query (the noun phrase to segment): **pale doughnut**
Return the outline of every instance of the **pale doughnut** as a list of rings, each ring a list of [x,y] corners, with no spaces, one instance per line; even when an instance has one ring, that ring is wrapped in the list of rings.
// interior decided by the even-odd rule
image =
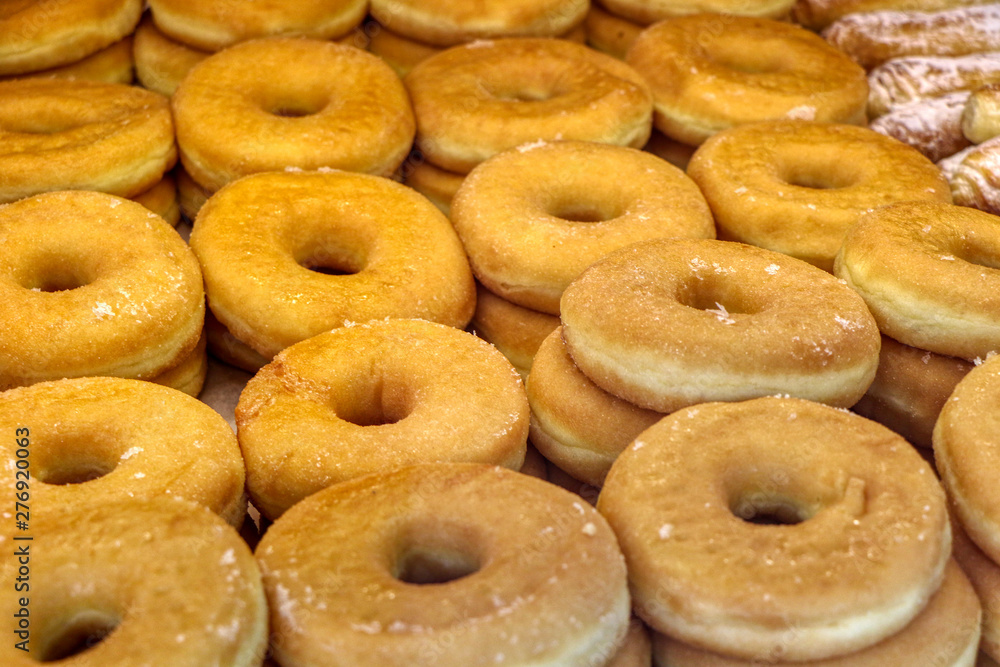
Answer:
[[[176,182],[168,172],[158,182],[145,191],[131,197],[131,199],[161,217],[172,226],[176,227],[179,223],[181,214],[178,202]]]
[[[292,508],[269,528],[256,551],[272,610],[272,630],[284,639],[274,647],[281,664],[335,664],[397,667],[424,664],[482,667],[489,665],[587,665],[593,655],[609,655],[623,640],[631,617],[624,564],[614,536],[600,515],[570,494],[545,482],[505,469],[472,464],[430,464],[402,468],[345,482],[316,493]]]
[[[542,342],[549,334],[559,326],[559,318],[553,315],[521,307],[498,296],[477,284],[476,309],[471,322],[471,327],[477,335],[494,345],[505,356],[525,379],[532,366],[534,356]]]
[[[189,242],[202,265],[210,307],[217,318],[237,338],[267,358],[294,343],[347,323],[390,317],[426,319],[464,328],[474,312],[475,284],[459,239],[445,217],[418,193],[385,178],[347,172],[259,173],[236,181],[212,196],[199,213]]]
[[[1000,134],[1000,83],[986,85],[971,92],[962,115],[962,131],[969,140],[974,143],[982,143]]]
[[[403,168],[404,172],[404,183],[422,194],[443,212],[446,216],[450,215],[451,202],[465,178],[465,174],[454,173],[437,167],[421,157],[405,164]]]
[[[710,403],[680,410],[643,432],[612,466],[597,505],[614,529],[625,554],[636,612],[656,631],[711,651],[751,660],[795,662],[828,658],[864,648],[895,634],[917,616],[940,585],[950,557],[951,536],[944,494],[930,467],[905,440],[881,426],[850,413],[803,400],[768,397],[737,403]]]
[[[660,239],[630,246],[605,257],[585,271],[562,295],[562,333],[575,364],[599,387],[644,408],[665,412],[696,403],[713,400],[735,401],[775,394],[787,394],[848,408],[864,394],[875,375],[880,341],[875,322],[859,296],[827,273],[798,260],[755,247],[725,241]]]
[[[146,16],[140,23],[134,35],[133,54],[137,79],[144,87],[169,97],[173,95],[178,85],[193,67],[209,56],[211,52],[198,50],[170,39],[158,29],[150,16]]]
[[[911,200],[950,202],[950,189],[937,167],[915,149],[866,128],[801,121],[777,121],[737,127],[720,133],[699,148],[688,167],[688,173],[698,184],[712,208],[720,238],[752,244],[801,259],[830,272],[846,233],[861,214],[879,205]]]
[[[587,44],[597,50],[620,59],[624,60],[628,49],[642,30],[644,26],[608,12],[595,3],[591,7],[586,17],[585,22],[587,33]]]
[[[797,0],[792,10],[792,20],[812,30],[819,30],[848,14],[863,13],[885,10],[918,11],[929,12],[947,10],[964,7],[992,4],[995,0]]]
[[[794,0],[611,0],[596,0],[596,4],[602,5],[606,10],[615,15],[644,26],[672,17],[702,13],[710,13],[719,16],[724,22],[735,16],[746,16],[779,19],[786,17],[794,4]]]
[[[624,644],[613,657],[604,667],[651,667],[652,653],[652,645],[649,633],[642,622],[638,618],[632,617]]]
[[[108,83],[129,84],[133,81],[132,36],[126,37],[78,61],[61,66],[20,75],[11,78],[38,77],[75,80],[80,79]]]
[[[977,53],[969,55],[952,57],[932,56],[912,56],[893,59],[871,70],[868,75],[869,86],[868,113],[871,118],[875,118],[902,104],[959,91],[969,91],[991,83],[1000,82],[1000,53]]]
[[[897,106],[871,122],[869,128],[915,148],[932,161],[936,162],[966,148],[970,143],[963,133],[962,125],[963,111],[969,97],[968,91],[961,91],[936,97],[918,100]]]
[[[991,656],[1000,657],[1000,567],[986,556],[969,538],[957,522],[952,521],[953,537],[953,558],[961,567],[969,579],[980,600],[983,612],[981,627],[981,651]]]
[[[936,202],[904,202],[882,207],[863,215],[847,234],[835,264],[835,273],[863,297],[883,333],[907,345],[949,356],[972,360],[1000,351],[1000,290],[1000,226],[996,217],[973,209]]]
[[[821,38],[798,26],[768,19],[700,14],[666,20],[648,28],[634,40],[625,60],[645,77],[653,91],[656,127],[671,138],[696,146],[717,132],[740,124],[787,118],[864,125],[868,86],[863,69]]]
[[[970,148],[960,159],[948,175],[954,204],[976,208],[1000,216],[1000,135]]]

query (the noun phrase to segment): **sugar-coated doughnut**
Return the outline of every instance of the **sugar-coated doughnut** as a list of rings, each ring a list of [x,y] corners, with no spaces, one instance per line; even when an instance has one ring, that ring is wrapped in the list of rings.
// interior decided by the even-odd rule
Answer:
[[[140,23],[134,34],[133,50],[136,78],[146,88],[167,96],[172,96],[180,82],[193,67],[209,56],[212,52],[199,50],[171,39],[162,33],[156,26],[151,16],[147,15]]]
[[[254,350],[231,334],[221,322],[210,311],[206,311],[205,334],[207,345],[213,356],[223,362],[251,373],[255,373],[270,361],[270,358],[264,356]]]
[[[194,181],[180,165],[173,172],[176,178],[178,204],[181,214],[189,221],[194,222],[198,212],[211,195],[212,193]]]
[[[699,184],[712,209],[720,238],[744,242],[796,257],[830,272],[845,235],[860,214],[879,205],[908,200],[950,201],[950,188],[936,166],[916,150],[866,128],[801,121],[776,121],[733,128],[718,134],[699,148],[689,165],[688,174]]]
[[[465,178],[465,174],[460,174],[439,168],[421,157],[415,158],[419,154],[414,153],[414,161],[405,163],[403,168],[404,176],[404,183],[422,194],[443,212],[446,216],[450,215],[451,202]]]
[[[976,208],[1000,216],[1000,135],[972,147],[957,160],[950,172],[946,172],[951,188],[952,196],[955,204]]]
[[[873,12],[883,10],[912,11],[933,12],[988,4],[992,4],[994,0],[797,0],[792,10],[792,20],[812,30],[819,30],[826,27],[835,21],[849,14]]]
[[[608,12],[595,3],[591,7],[585,19],[585,24],[587,32],[587,44],[597,50],[620,59],[624,60],[628,49],[642,30],[644,26]]]
[[[625,554],[636,613],[656,631],[708,650],[751,660],[815,661],[863,649],[901,630],[918,615],[942,582],[952,546],[944,493],[929,466],[904,439],[877,424],[850,413],[804,400],[767,397],[738,403],[710,403],[687,408],[669,416],[641,434],[615,461],[599,497],[598,508],[613,527]]]
[[[138,22],[143,9],[141,0],[49,0],[45,2],[10,2],[0,9],[0,33],[5,37],[0,44],[0,75],[22,74],[64,65],[80,60],[122,39],[132,32]]]
[[[177,154],[173,136],[174,130],[168,102],[163,96],[131,86],[78,80],[74,81],[38,78],[0,82],[0,203],[18,200],[38,193],[56,190],[96,190],[126,197],[134,196],[154,185],[175,162]]]
[[[341,664],[398,667],[420,664],[452,664],[473,667],[492,665],[585,665],[593,655],[609,655],[622,643],[631,617],[624,564],[613,534],[600,514],[571,495],[545,482],[501,468],[472,464],[432,464],[406,467],[334,485],[297,504],[270,527],[256,550],[272,611],[272,628],[283,640],[274,644],[275,656],[283,664]]]
[[[899,105],[870,123],[868,128],[914,147],[931,160],[936,162],[966,148],[970,143],[963,133],[962,124],[963,113],[969,96],[969,91],[961,91]]]
[[[972,360],[1000,351],[1000,267],[1000,229],[996,216],[964,207],[932,202],[903,202],[882,207],[863,215],[847,234],[835,265],[835,273],[863,297],[883,333],[907,345],[949,356]]]
[[[205,295],[197,259],[174,229],[139,204],[103,193],[72,191],[38,195],[0,208],[0,373],[0,389],[66,377],[102,375],[147,379],[173,367],[194,349],[202,332]]]
[[[641,408],[606,392],[596,385],[576,367],[565,346],[561,330],[557,328],[539,346],[526,386],[531,412],[530,440],[546,458],[575,479],[597,487],[601,486],[614,460],[640,433],[663,417],[662,413]]]
[[[409,153],[415,130],[413,114],[405,90],[396,74],[380,59],[355,48],[330,42],[298,38],[267,38],[240,43],[203,60],[190,71],[171,98],[183,167],[194,180],[212,192],[243,175],[289,168],[314,169],[325,167],[383,175],[391,174]]]
[[[880,340],[875,321],[859,296],[827,273],[793,258],[747,245],[721,241],[659,239],[629,246],[598,261],[573,282],[563,295],[561,316],[563,336],[574,362],[598,386],[641,407],[666,412],[700,402],[716,400],[734,401],[775,394],[788,394],[846,408],[863,396],[876,373]]]
[[[148,379],[149,381],[170,388],[177,390],[197,398],[204,387],[207,376],[208,366],[207,337],[202,335],[194,349],[176,365]]]
[[[472,330],[482,338],[495,346],[511,363],[525,379],[532,367],[534,357],[543,340],[559,326],[559,318],[553,315],[525,308],[501,298],[477,284],[476,309],[471,322]]]
[[[868,86],[863,69],[818,36],[798,26],[774,20],[712,14],[701,14],[666,20],[647,29],[634,42],[625,60],[646,78],[653,91],[656,129],[683,143],[697,145],[720,130],[751,122],[787,118],[864,125]]]
[[[132,36],[130,35],[78,61],[61,66],[15,76],[10,78],[38,77],[75,80],[80,79],[107,83],[130,84],[133,79]]]
[[[619,60],[567,40],[515,38],[477,42],[449,49],[418,64],[405,79],[417,119],[417,146],[430,163],[458,173],[468,173],[476,164],[501,151],[538,140],[580,140],[641,147],[647,142],[651,126],[652,98],[644,78]]]
[[[134,201],[141,204],[152,212],[160,216],[173,227],[177,226],[180,220],[180,208],[178,203],[176,182],[168,172],[156,184],[144,191],[130,198]]]
[[[1000,83],[993,83],[971,91],[962,114],[962,131],[969,140],[974,143],[982,143],[1000,134]]]
[[[953,520],[952,524],[953,536],[953,558],[961,567],[969,579],[980,600],[983,613],[981,625],[981,639],[980,650],[989,655],[1000,658],[1000,566],[993,562],[972,542],[958,522]]]
[[[3,597],[4,630],[13,638],[0,646],[0,662],[9,667],[34,667],[41,663],[127,667],[143,664],[259,666],[268,645],[268,613],[260,572],[251,552],[235,530],[211,512],[190,502],[163,497],[98,503],[69,507],[55,506],[30,513],[31,542],[17,542],[12,521],[0,533],[0,576],[13,583],[25,561],[17,557],[18,546],[26,549],[30,563],[30,591],[22,592],[31,607],[18,607],[18,595],[12,592]],[[16,611],[30,608],[28,653],[15,647]]]
[[[595,0],[612,14],[641,25],[646,26],[662,20],[679,16],[702,13],[718,14],[724,22],[735,16],[746,16],[779,19],[786,17],[794,4],[794,0],[697,0],[693,2],[684,0]]]
[[[236,412],[238,438],[248,467],[248,489],[255,506],[272,520],[306,496],[335,483],[404,465],[441,461],[459,461],[502,465],[518,471],[523,463],[529,423],[529,408],[520,377],[497,350],[473,335],[451,327],[419,320],[389,319],[335,329],[287,348],[253,377],[242,392]]]
[[[943,582],[917,617],[898,633],[868,648],[846,655],[808,662],[766,662],[777,667],[882,667],[889,665],[933,665],[941,667],[975,667],[980,638],[980,604],[973,587],[958,565],[952,560],[946,569]],[[763,663],[725,656],[696,648],[659,634],[654,640],[656,664],[674,667],[758,667]]]
[[[558,316],[560,298],[567,285],[596,260],[625,245],[654,238],[715,238],[715,228],[709,207],[697,185],[678,168],[646,152],[631,148],[588,142],[531,143],[497,154],[470,171],[452,202],[450,218],[461,239],[476,278],[493,293],[524,307]]]
[[[190,242],[202,265],[210,309],[235,337],[268,358],[291,344],[343,324],[390,317],[426,319],[464,328],[475,310],[475,286],[460,240],[445,216],[415,191],[384,178],[348,172],[260,173],[238,180],[212,196],[199,212]]]
[[[869,89],[868,112],[870,117],[875,118],[890,111],[894,107],[906,103],[959,91],[969,91],[991,83],[1000,82],[1000,53],[977,53],[969,55],[952,57],[932,56],[915,56],[896,58],[873,69],[868,73]]]

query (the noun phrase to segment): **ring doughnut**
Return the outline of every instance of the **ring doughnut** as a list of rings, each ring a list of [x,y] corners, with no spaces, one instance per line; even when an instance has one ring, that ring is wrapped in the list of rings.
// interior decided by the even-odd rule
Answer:
[[[868,75],[869,86],[868,113],[871,118],[876,118],[903,104],[960,91],[970,91],[991,83],[1000,82],[1000,53],[977,53],[971,55],[952,57],[928,56],[916,56],[896,58],[871,70]]]
[[[864,70],[823,39],[799,26],[767,19],[701,14],[668,19],[644,31],[634,42],[625,61],[646,78],[653,91],[655,112],[654,124],[661,132],[683,143],[697,145],[720,130],[752,122],[787,118],[864,125],[868,88]]]
[[[29,652],[16,649],[13,639],[0,645],[0,661],[10,667],[34,667],[43,662],[110,667],[126,667],[142,664],[259,666],[268,644],[267,608],[259,570],[251,552],[237,533],[217,516],[193,503],[167,498],[126,500],[72,507],[54,506],[31,514],[30,571],[30,642],[25,642]],[[13,582],[18,575],[19,564],[14,541],[9,524],[1,536],[0,576]],[[6,595],[2,613],[12,619],[18,604],[15,595]],[[4,620],[5,629],[13,629],[17,620]]]
[[[195,349],[190,353],[175,366],[153,377],[148,381],[177,390],[197,398],[204,387],[208,370],[207,337],[202,334]]]
[[[492,293],[528,309],[559,315],[559,299],[566,287],[586,268],[605,255],[628,244],[655,238],[715,238],[715,228],[710,210],[699,188],[682,171],[649,153],[626,147],[576,141],[524,145],[498,154],[484,161],[469,173],[452,202],[450,219],[461,239],[476,278]]]
[[[270,527],[256,550],[271,607],[272,630],[285,639],[274,648],[281,664],[376,664],[386,667],[443,663],[479,667],[500,662],[507,665],[584,665],[595,655],[608,655],[622,643],[629,624],[629,601],[622,556],[604,518],[570,494],[543,481],[505,469],[474,464],[429,464],[401,468],[334,485],[298,503]]]
[[[265,173],[242,178],[215,194],[200,211],[189,242],[202,265],[209,304],[215,316],[237,338],[267,358],[297,342],[346,323],[386,318],[421,318],[461,328],[470,320],[475,308],[475,284],[459,239],[447,219],[421,195],[388,179],[349,172],[332,171],[303,173]]]
[[[208,347],[214,357],[225,363],[253,374],[271,361],[240,341],[228,331],[209,310],[206,314],[205,325],[205,335]]]
[[[881,426],[850,413],[804,400],[767,397],[743,402],[702,404],[671,414],[640,435],[615,461],[599,497],[598,510],[608,519],[625,554],[636,612],[655,630],[704,649],[749,660],[818,661],[864,648],[897,633],[919,614],[942,581],[952,546],[944,493],[927,463],[900,437]]]
[[[995,137],[972,147],[967,152],[954,156],[956,163],[950,173],[943,168],[949,180],[954,204],[971,207],[996,215],[1000,215],[1000,137]]]
[[[178,202],[176,182],[169,173],[163,176],[161,180],[145,191],[133,196],[132,200],[158,215],[174,228],[178,226],[180,219],[180,210]]]
[[[685,0],[596,0],[595,4],[604,6],[605,10],[618,17],[643,26],[648,26],[654,23],[679,16],[703,13],[726,16],[726,21],[735,16],[743,16],[776,19],[782,19],[788,16],[795,0],[699,0],[692,2]]]
[[[682,170],[686,170],[697,147],[681,143],[668,137],[658,130],[654,129],[647,144],[643,149],[672,164]]]
[[[240,43],[203,60],[190,71],[172,97],[181,160],[187,173],[208,191],[216,191],[230,181],[250,174],[293,167],[308,170],[327,167],[389,176],[408,155],[416,128],[406,92],[397,76],[381,59],[351,47],[329,42],[297,38],[267,38]]]
[[[134,196],[152,187],[177,160],[173,125],[167,100],[160,95],[131,86],[84,81],[31,78],[0,82],[0,203],[15,201],[43,192],[57,190],[94,190],[126,197]]]
[[[451,202],[465,178],[465,174],[459,174],[438,168],[426,160],[420,159],[404,165],[404,181],[406,185],[414,189],[422,194],[443,212],[446,216],[450,216]]]
[[[587,33],[587,44],[597,50],[617,58],[624,60],[629,47],[645,27],[602,9],[598,4],[593,3],[586,17],[585,22]]]
[[[980,650],[992,657],[1000,657],[1000,567],[992,561],[972,542],[958,523],[954,520],[952,524],[953,536],[953,558],[961,567],[969,579],[980,600],[983,613],[981,628]]]
[[[561,316],[563,337],[576,366],[602,389],[641,407],[667,413],[687,405],[708,401],[735,401],[775,394],[786,394],[849,408],[863,396],[876,372],[880,342],[876,324],[861,298],[829,274],[798,260],[762,249],[730,242],[707,240],[659,239],[629,246],[598,261],[573,282],[563,295]]]
[[[95,375],[106,375],[149,379],[175,366],[195,348],[203,327],[204,293],[197,259],[173,228],[137,203],[100,193],[76,191],[42,194],[0,208],[0,318],[5,332],[0,338],[0,390],[50,379]]]
[[[647,141],[650,132],[652,109],[650,90],[641,76],[621,61],[567,40],[511,38],[453,47],[418,64],[404,80],[411,97],[418,125],[416,144],[427,160],[444,169],[465,174],[480,162],[501,151],[538,140],[577,140],[616,144],[641,148]]]
[[[963,133],[962,122],[963,112],[969,96],[967,90],[899,105],[870,123],[868,128],[916,148],[931,161],[937,162],[966,148],[970,143]]]
[[[78,61],[65,65],[15,76],[10,78],[37,77],[75,80],[79,79],[118,84],[131,84],[133,79],[132,36],[126,37]]]
[[[911,200],[950,202],[950,189],[938,168],[916,150],[866,128],[801,121],[776,121],[732,128],[713,137],[695,152],[687,172],[703,191],[713,213],[720,238],[744,242],[801,259],[830,272],[845,236],[860,214],[880,205]]]
[[[212,193],[195,182],[180,165],[174,171],[176,178],[178,204],[182,216],[192,223],[196,218],[198,213]]]
[[[475,333],[495,346],[511,363],[525,379],[532,367],[534,357],[543,340],[559,326],[559,317],[522,307],[507,301],[477,284],[476,309],[471,323]]]
[[[133,52],[137,80],[146,88],[169,97],[173,95],[178,85],[193,67],[209,56],[211,52],[198,50],[169,38],[158,29],[151,16],[145,16],[134,33]]]
[[[383,27],[379,25],[377,30],[372,30],[368,51],[383,59],[402,78],[420,62],[442,51],[441,47],[428,44],[405,37]]]
[[[987,141],[1000,134],[1000,83],[987,85],[971,92],[962,115],[962,130],[965,136],[972,142],[978,144]]]
[[[883,333],[907,345],[949,356],[970,360],[983,359],[1000,349],[1000,280],[1000,260],[1000,229],[994,216],[968,208],[935,202],[903,202],[879,208],[863,215],[847,234],[835,265],[835,273],[863,297]]]

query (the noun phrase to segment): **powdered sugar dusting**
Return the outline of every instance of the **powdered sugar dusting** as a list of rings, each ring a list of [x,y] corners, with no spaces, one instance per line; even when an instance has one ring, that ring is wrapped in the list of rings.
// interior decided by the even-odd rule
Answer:
[[[914,147],[934,162],[955,153],[970,144],[962,132],[961,122],[963,110],[970,93],[965,90],[943,96],[912,102],[894,108],[884,115],[871,122],[870,129]]]
[[[893,59],[872,70],[868,76],[870,89],[869,110],[871,117],[880,116],[895,106],[905,103],[963,90],[971,90],[995,81],[1000,81],[1000,53],[983,53],[957,57],[919,56]]]
[[[113,317],[115,314],[112,308],[109,304],[102,302],[96,302],[92,310],[93,314],[100,320],[107,318]]]

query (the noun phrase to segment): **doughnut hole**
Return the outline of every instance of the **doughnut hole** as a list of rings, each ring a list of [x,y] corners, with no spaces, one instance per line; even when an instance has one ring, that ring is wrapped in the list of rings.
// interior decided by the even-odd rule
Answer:
[[[39,661],[45,663],[59,661],[83,654],[100,643],[115,630],[121,621],[120,616],[105,611],[91,610],[84,610],[78,612],[57,627],[50,637],[41,639],[42,649]]]
[[[998,253],[996,245],[989,240],[973,234],[966,234],[963,239],[959,239],[960,245],[954,250],[953,254],[969,263],[986,268],[995,269],[1000,269],[1000,253]]]
[[[403,420],[413,412],[416,400],[415,392],[404,379],[397,377],[387,377],[367,369],[360,369],[356,376],[347,384],[345,393],[337,398],[336,403],[333,407],[337,417],[354,425],[365,427],[395,424]]]
[[[298,265],[312,272],[330,275],[354,275],[364,270],[368,261],[368,246],[363,240],[359,243],[357,239],[350,239],[347,234],[342,237],[334,237],[293,239],[291,254]]]
[[[795,70],[796,64],[788,50],[774,49],[762,49],[758,44],[748,49],[746,44],[741,44],[736,41],[715,40],[702,54],[707,60],[721,67],[743,74],[772,74]]]
[[[105,476],[116,469],[121,459],[122,439],[106,431],[93,430],[52,437],[43,447],[35,447],[32,451],[32,473],[41,483],[57,485],[82,484]]]
[[[483,553],[481,537],[473,526],[460,525],[427,518],[412,520],[405,524],[398,534],[394,561],[391,568],[392,576],[401,582],[418,585],[443,584],[458,580],[478,572],[482,566]]]
[[[815,151],[810,153],[796,154],[789,152],[774,162],[778,170],[777,177],[780,181],[797,187],[815,190],[833,190],[847,188],[861,183],[863,179],[858,170],[862,165],[855,165],[844,162],[842,154]]]
[[[544,207],[547,214],[569,222],[587,223],[604,222],[618,218],[625,212],[618,202],[607,198],[591,197],[586,194],[582,196],[556,198]]]
[[[863,511],[865,490],[864,483],[851,477],[842,488],[809,478],[809,471],[786,466],[776,462],[760,461],[744,469],[728,471],[723,477],[724,500],[733,516],[749,524],[772,526],[793,526],[808,521],[823,509],[843,502],[852,513]]]
[[[30,260],[25,262],[19,267],[15,280],[26,289],[42,292],[58,292],[74,290],[92,283],[96,276],[96,271],[83,259],[56,252],[46,252],[44,250]]]
[[[692,277],[678,284],[676,298],[679,303],[690,308],[710,312],[723,320],[728,320],[733,315],[754,315],[764,310],[764,304],[759,302],[759,297],[737,282],[724,279],[720,274],[710,274],[699,277]]]
[[[521,77],[511,77],[509,73],[496,72],[497,76],[484,76],[484,82],[480,85],[487,98],[505,102],[522,103],[545,102],[573,92],[573,88],[566,83],[564,68],[555,66],[551,63],[543,63],[542,65],[531,70],[521,70]]]
[[[330,103],[329,92],[317,84],[306,88],[296,90],[280,89],[259,90],[252,98],[257,106],[266,113],[273,116],[292,119],[313,116],[323,111]]]

